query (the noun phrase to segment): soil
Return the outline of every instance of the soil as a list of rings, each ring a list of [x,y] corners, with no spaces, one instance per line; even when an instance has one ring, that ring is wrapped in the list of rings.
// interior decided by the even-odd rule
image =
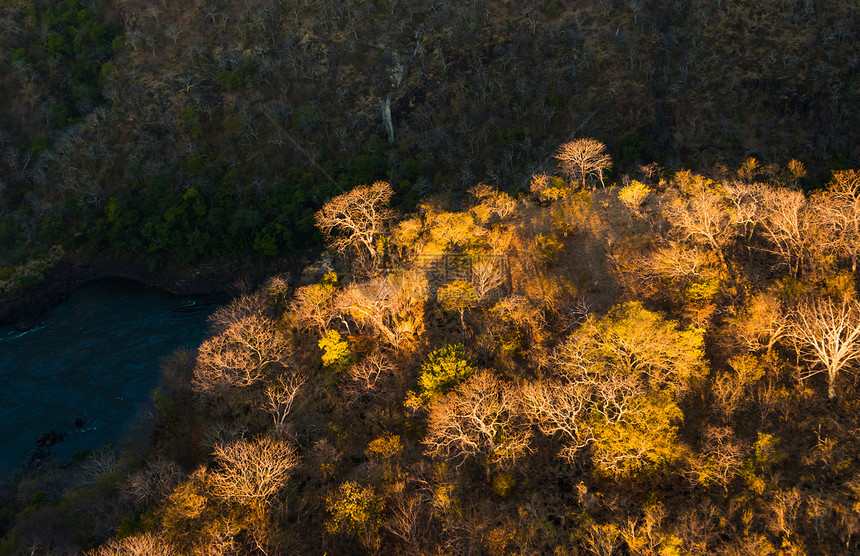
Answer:
[[[152,270],[143,263],[122,258],[114,255],[76,253],[67,256],[46,273],[41,283],[27,290],[0,297],[0,324],[11,324],[20,330],[26,330],[38,324],[38,320],[45,311],[66,300],[75,289],[88,282],[106,278],[124,278],[181,295],[193,295],[228,292],[237,292],[257,286],[270,276],[302,268],[300,261],[276,260],[265,263],[253,263],[237,261],[210,262],[190,268],[176,265]]]

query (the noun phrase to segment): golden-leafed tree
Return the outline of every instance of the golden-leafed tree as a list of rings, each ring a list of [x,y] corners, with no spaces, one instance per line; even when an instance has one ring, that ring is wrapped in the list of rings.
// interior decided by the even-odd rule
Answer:
[[[370,185],[361,186],[327,201],[316,214],[315,219],[316,225],[324,235],[332,248],[343,256],[353,256],[356,264],[365,274],[372,275],[377,270],[382,254],[377,241],[383,233],[388,222],[393,217],[393,211],[388,208],[394,190],[388,182],[377,181]]]
[[[376,277],[364,283],[353,283],[340,292],[336,300],[335,307],[344,318],[350,318],[361,326],[368,326],[393,347],[402,347],[416,339],[423,329],[423,304],[427,294],[427,282],[425,278],[414,273],[401,273]]]
[[[321,335],[325,334],[331,321],[335,317],[334,304],[336,292],[336,278],[332,272],[318,283],[298,288],[291,304],[291,310],[299,325],[305,328],[316,327]]]
[[[548,434],[561,433],[563,445],[561,455],[569,461],[582,446],[590,445],[592,458],[602,472],[617,476],[630,476],[663,469],[680,456],[681,450],[677,440],[677,424],[683,416],[676,402],[678,395],[704,372],[702,331],[678,329],[677,324],[633,302],[617,307],[604,317],[590,317],[561,347],[556,356],[559,378],[543,387],[526,389],[526,399],[540,428]]]
[[[600,179],[601,185],[605,185],[603,181],[603,172],[611,168],[612,162],[604,144],[594,139],[584,138],[562,144],[555,156],[564,172],[572,182],[575,177],[581,180],[581,185],[584,189],[588,176],[594,176]]]

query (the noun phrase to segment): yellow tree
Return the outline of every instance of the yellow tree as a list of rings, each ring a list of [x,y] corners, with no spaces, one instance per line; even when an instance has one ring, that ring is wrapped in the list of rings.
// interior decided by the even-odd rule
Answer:
[[[475,287],[472,283],[461,280],[455,280],[440,287],[437,292],[437,299],[444,310],[457,312],[460,319],[462,329],[462,333],[465,337],[466,329],[464,315],[466,311],[476,306],[479,300],[478,294]]]
[[[702,334],[695,330],[679,330],[676,323],[667,320],[657,313],[646,310],[640,303],[631,302],[614,308],[608,315],[598,318],[591,316],[561,347],[556,358],[560,373],[558,383],[551,381],[544,387],[532,387],[524,392],[526,402],[539,426],[545,433],[561,433],[563,438],[562,457],[570,460],[578,449],[590,444],[594,461],[603,472],[620,476],[660,469],[676,459],[680,453],[675,425],[683,416],[674,399],[689,383],[704,371]]]
[[[580,178],[583,189],[588,176],[595,176],[600,179],[601,185],[605,185],[603,181],[603,171],[611,168],[612,162],[604,144],[594,139],[588,138],[582,138],[561,145],[555,157],[559,162],[563,172],[567,174],[571,181],[576,177]]]
[[[338,253],[344,256],[352,255],[359,266],[366,274],[371,275],[375,273],[382,255],[377,244],[378,239],[384,231],[387,223],[393,215],[393,211],[387,207],[393,194],[393,189],[388,182],[377,181],[371,185],[361,186],[334,198],[325,203],[315,216],[316,225]]]

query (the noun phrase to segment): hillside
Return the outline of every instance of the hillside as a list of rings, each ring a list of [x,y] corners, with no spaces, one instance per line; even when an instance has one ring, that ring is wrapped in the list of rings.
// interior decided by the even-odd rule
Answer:
[[[478,180],[517,195],[534,172],[553,170],[548,154],[561,142],[587,135],[604,140],[615,160],[613,181],[653,161],[668,169],[712,170],[718,163],[733,168],[752,155],[764,166],[800,159],[809,171],[806,186],[827,182],[830,170],[858,165],[858,15],[853,2],[590,1],[531,0],[283,2],[206,0],[184,3],[135,0],[4,0],[0,9],[0,288],[10,294],[39,281],[53,261],[48,249],[60,245],[64,253],[108,251],[156,267],[175,263],[186,267],[210,261],[263,261],[322,246],[311,219],[325,200],[356,185],[383,178],[395,187],[395,205],[409,212],[427,195],[448,191],[457,200]]]
[[[395,190],[386,181],[355,188],[326,202],[315,218],[330,253],[299,276],[274,276],[262,288],[236,299],[213,315],[211,335],[193,352],[180,352],[165,361],[150,438],[80,456],[78,463],[21,472],[6,492],[4,553],[121,555],[302,554],[846,554],[858,552],[860,485],[856,368],[860,353],[860,317],[856,273],[860,232],[860,171],[838,171],[823,190],[809,196],[796,188],[803,167],[795,162],[766,177],[751,171],[709,178],[689,171],[614,187],[581,187],[578,176],[536,175],[522,201],[482,183],[471,188],[463,208],[451,207],[439,198],[422,201],[414,213],[397,217],[389,208]]]

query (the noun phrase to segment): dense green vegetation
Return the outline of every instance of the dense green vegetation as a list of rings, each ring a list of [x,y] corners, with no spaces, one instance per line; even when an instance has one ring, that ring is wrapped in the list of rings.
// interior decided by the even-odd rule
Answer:
[[[566,175],[535,175],[521,201],[482,183],[470,189],[470,202],[453,208],[441,197],[420,203],[416,212],[397,219],[387,208],[391,186],[380,181],[331,199],[316,216],[332,254],[293,279],[281,275],[215,312],[211,336],[194,352],[179,352],[165,362],[150,439],[81,456],[76,464],[19,472],[3,507],[4,553],[125,555],[310,554],[840,554],[860,550],[860,448],[856,371],[860,356],[860,313],[856,269],[860,231],[860,171],[838,171],[823,190],[808,195],[796,188],[804,167],[760,168],[750,159],[735,173],[707,177],[684,170],[667,178],[639,173],[630,182],[599,189],[562,163]]]
[[[106,250],[156,266],[168,262],[188,266],[215,259],[263,260],[321,246],[311,218],[326,199],[356,185],[383,178],[394,186],[396,206],[411,211],[418,200],[441,190],[459,194],[479,180],[516,194],[532,174],[546,169],[550,150],[575,136],[595,136],[606,142],[615,161],[615,179],[653,161],[671,169],[708,170],[719,162],[733,167],[752,155],[766,165],[798,158],[809,169],[808,185],[826,182],[829,169],[857,166],[858,103],[857,13],[852,1],[731,2],[676,0],[670,2],[556,1],[409,1],[203,1],[192,5],[144,0],[3,0],[0,7],[0,266],[8,275],[57,244],[66,252]],[[382,107],[390,108],[390,138]]]

